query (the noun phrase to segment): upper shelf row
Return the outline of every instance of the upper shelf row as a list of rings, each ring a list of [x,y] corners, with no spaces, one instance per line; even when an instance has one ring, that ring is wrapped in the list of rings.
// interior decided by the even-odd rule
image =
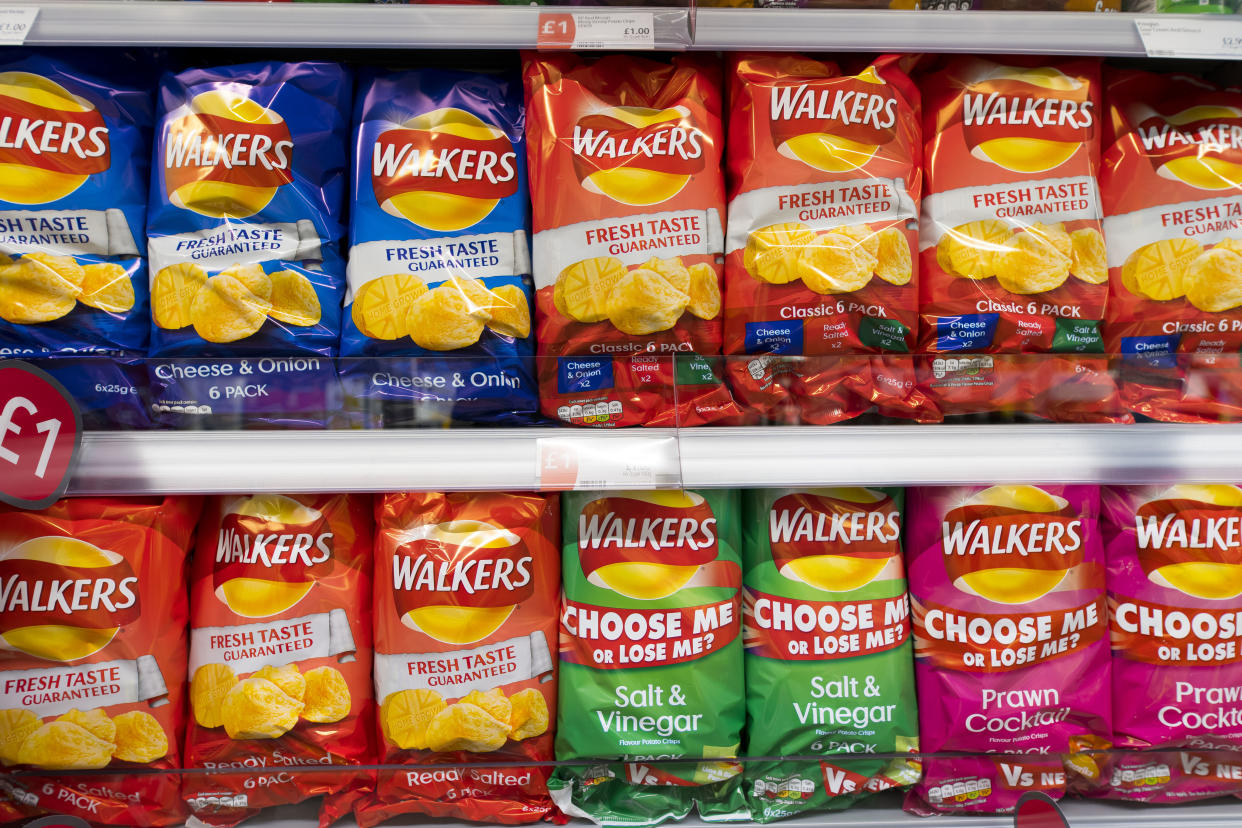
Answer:
[[[702,8],[696,9],[629,9],[651,23],[655,48],[714,50],[763,49],[842,51],[906,51],[1023,53],[1134,56],[1171,52],[1185,56],[1223,56],[1235,47],[1242,58],[1242,17],[1148,16],[1111,13],[981,12],[918,12],[889,10],[761,9]],[[530,6],[384,5],[119,2],[115,0],[49,0],[27,4],[19,1],[0,6],[0,16],[14,9],[40,9],[25,41],[29,45],[274,46],[369,48],[536,48],[542,15],[561,13],[582,15],[627,13],[617,7],[564,9]]]

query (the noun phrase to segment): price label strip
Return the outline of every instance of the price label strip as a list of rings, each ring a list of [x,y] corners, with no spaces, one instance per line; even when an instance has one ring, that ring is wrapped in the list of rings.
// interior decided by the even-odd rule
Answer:
[[[39,7],[16,7],[2,6],[0,10],[0,44],[7,45],[23,45],[34,25],[40,10]]]
[[[0,501],[25,509],[41,509],[54,503],[64,492],[79,458],[82,436],[81,414],[73,399],[59,382],[42,370],[22,361],[7,360],[0,362]]]
[[[681,485],[680,457],[676,437],[583,435],[537,439],[535,486],[541,490],[584,490],[675,488]]]
[[[538,18],[537,45],[539,49],[574,49],[578,50],[627,49],[651,50],[655,48],[655,18],[652,12],[577,11],[573,12],[541,12]]]
[[[1201,19],[1189,19],[1180,16],[1169,18],[1144,18],[1134,21],[1148,57],[1175,57],[1221,59],[1242,59],[1242,20],[1230,20],[1218,15],[1203,15]]]

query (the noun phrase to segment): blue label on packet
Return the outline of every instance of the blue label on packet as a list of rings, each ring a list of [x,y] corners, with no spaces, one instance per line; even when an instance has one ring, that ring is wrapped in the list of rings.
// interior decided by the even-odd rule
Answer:
[[[122,56],[117,55],[115,78],[96,70],[112,64],[94,59],[89,72],[79,69],[75,60],[20,51],[0,51],[0,161],[6,168],[0,179],[0,263],[6,285],[31,284],[35,290],[0,292],[0,355],[101,354],[134,354],[146,348],[149,324],[144,229],[152,117],[151,94],[131,77],[120,78]]]
[[[528,424],[538,412],[537,387],[531,358],[501,358],[491,359],[442,356],[345,359],[340,360],[340,375],[347,408],[363,427],[400,427],[423,424],[438,424],[452,421],[511,425]]]
[[[146,398],[146,367],[142,359],[122,359],[102,357],[57,357],[37,360],[36,364],[57,379],[71,395],[82,414],[84,428],[88,430],[139,430],[151,427]]]
[[[937,338],[937,351],[974,350],[989,347],[992,343],[999,317],[998,313],[952,316],[940,316],[936,318]]]
[[[1181,337],[1180,333],[1169,335],[1134,337],[1122,337],[1120,346],[1123,357],[1130,358],[1141,358],[1154,367],[1161,368],[1177,368],[1177,353]]]
[[[153,359],[148,362],[152,418],[159,425],[182,429],[207,428],[326,428],[338,425],[341,408],[340,387],[333,359],[314,356],[283,356],[222,360],[181,360]]]
[[[801,354],[803,347],[803,323],[799,320],[786,322],[767,322],[747,323],[744,336],[744,346],[746,353],[793,354]]]
[[[160,356],[252,356],[300,353],[333,356],[339,341],[345,265],[340,246],[348,164],[347,143],[351,77],[338,63],[313,62],[259,63],[165,74],[160,85],[147,227],[152,303],[151,353]]]
[[[558,357],[557,386],[558,393],[563,394],[590,392],[614,388],[613,362],[611,358],[598,359],[570,357]]]

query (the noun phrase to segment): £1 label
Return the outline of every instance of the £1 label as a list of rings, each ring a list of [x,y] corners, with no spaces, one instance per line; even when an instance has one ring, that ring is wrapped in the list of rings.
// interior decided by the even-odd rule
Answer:
[[[24,362],[11,360],[0,363],[0,501],[23,508],[40,509],[52,504],[62,495],[78,458],[82,431],[80,412],[64,387],[47,373]]]

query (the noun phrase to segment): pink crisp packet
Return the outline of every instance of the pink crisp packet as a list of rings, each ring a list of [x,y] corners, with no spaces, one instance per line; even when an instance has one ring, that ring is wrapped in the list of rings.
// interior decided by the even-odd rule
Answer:
[[[1145,751],[1112,754],[1105,773],[1098,782],[1079,791],[1085,796],[1118,799],[1156,804],[1170,804],[1242,793],[1242,753],[1230,751]]]
[[[1099,763],[1084,754],[1068,759],[1062,754],[1108,747],[1112,736],[1104,556],[1098,527],[1099,489],[1088,486],[999,485],[990,487],[921,488],[908,490],[907,549],[916,646],[921,748],[926,752],[963,751],[1008,755],[927,760],[923,782],[914,788],[906,807],[916,811],[1011,812],[1023,791],[1041,790],[1056,798],[1065,793],[1067,772],[1098,778]]]

